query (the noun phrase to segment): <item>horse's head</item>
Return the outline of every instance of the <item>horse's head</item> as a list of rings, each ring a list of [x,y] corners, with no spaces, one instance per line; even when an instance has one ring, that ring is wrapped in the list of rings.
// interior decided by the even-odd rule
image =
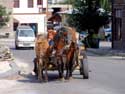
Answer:
[[[66,45],[68,44],[68,32],[66,28],[64,27],[60,27],[62,28],[58,29],[57,34],[57,38],[58,36],[57,40],[60,41]]]
[[[74,45],[71,44],[76,44],[77,38],[76,37],[76,33],[75,29],[74,29],[70,27],[62,27],[57,30],[57,34],[55,38],[56,42],[55,42],[57,47],[58,44],[58,48],[63,48],[65,45],[66,48],[70,46],[70,44],[73,48]]]
[[[41,56],[45,56],[47,53],[47,49],[48,51],[49,46],[48,42],[44,35],[40,34],[36,37],[35,48],[36,55],[40,57]]]

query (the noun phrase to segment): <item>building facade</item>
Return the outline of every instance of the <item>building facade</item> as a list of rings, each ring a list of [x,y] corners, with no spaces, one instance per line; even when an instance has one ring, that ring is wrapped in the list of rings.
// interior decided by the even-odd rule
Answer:
[[[12,12],[13,4],[13,0],[0,0],[0,5],[4,6],[5,7],[6,7],[7,12],[9,12],[10,13],[9,18],[9,22],[5,23],[7,24],[1,28],[0,29],[0,33],[6,33],[14,31],[13,30],[13,23]]]
[[[46,20],[47,4],[47,0],[13,0],[14,4],[13,2],[13,13],[14,23],[14,27],[16,30],[17,25],[22,24],[27,24],[31,26],[32,28],[33,26],[34,31],[37,33],[46,33]]]
[[[125,50],[125,30],[124,32],[125,28],[125,0],[112,0],[114,1],[112,7],[112,14],[113,18],[112,29],[113,29],[112,32],[113,30],[112,35],[112,48],[114,49]]]

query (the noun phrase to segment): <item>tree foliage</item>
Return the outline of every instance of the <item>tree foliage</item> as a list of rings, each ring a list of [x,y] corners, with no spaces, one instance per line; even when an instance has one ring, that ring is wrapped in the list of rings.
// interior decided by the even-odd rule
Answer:
[[[0,28],[2,28],[5,24],[6,26],[6,24],[9,20],[9,16],[11,14],[6,11],[6,7],[3,7],[1,4],[0,6]]]
[[[78,31],[82,31],[92,29],[94,30],[94,33],[98,33],[98,29],[102,26],[108,23],[108,16],[106,11],[101,11],[101,9],[100,9],[98,0],[75,0],[77,1],[73,3],[74,11],[71,16],[70,14],[69,16],[68,23],[72,26],[76,27],[78,30]]]
[[[108,10],[109,10],[108,6],[109,7],[107,0],[74,0],[77,1],[72,4],[74,9],[73,10],[72,14],[69,15],[68,21],[69,25],[74,27],[76,28],[78,32],[84,31],[88,31],[88,36],[87,36],[85,44],[88,46],[86,47],[99,48],[99,41],[98,34],[99,28],[108,23],[109,21]],[[105,11],[104,9],[105,7]]]
[[[111,0],[99,0],[99,3],[100,7],[104,9],[109,12],[111,11]]]
[[[65,0],[61,3],[66,4],[73,4],[77,1],[75,0]]]

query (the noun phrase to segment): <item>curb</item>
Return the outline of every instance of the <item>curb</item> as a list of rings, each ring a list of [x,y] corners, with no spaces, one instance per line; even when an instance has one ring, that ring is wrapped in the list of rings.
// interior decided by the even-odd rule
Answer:
[[[0,38],[0,41],[3,42],[9,42],[7,41],[12,42],[16,40],[12,38],[11,38]]]
[[[88,52],[98,55],[103,56],[107,55],[110,56],[118,56],[125,57],[125,52],[117,51],[109,49],[105,50],[107,49],[100,49],[102,50],[98,49],[89,49],[91,48],[87,49],[87,53]]]
[[[14,61],[10,61],[10,64],[9,64],[11,68],[11,69],[4,73],[1,73],[0,75],[0,79],[3,79],[11,76],[18,75],[20,70],[19,69],[19,68]]]
[[[88,52],[98,55],[104,56],[105,55],[109,55],[110,50],[107,50],[103,49],[103,51],[98,49],[94,49],[88,48],[87,51]],[[111,53],[110,54],[111,56]]]

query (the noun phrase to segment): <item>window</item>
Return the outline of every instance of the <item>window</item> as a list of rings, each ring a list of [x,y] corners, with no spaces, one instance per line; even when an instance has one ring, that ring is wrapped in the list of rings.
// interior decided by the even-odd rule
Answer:
[[[116,9],[115,12],[116,16],[115,14],[116,18],[121,18],[122,16],[122,10],[120,9]]]
[[[19,8],[19,0],[14,0],[14,8]]]
[[[33,31],[31,30],[27,30],[23,29],[25,30],[20,30],[19,35],[21,37],[34,37],[35,36]]]
[[[52,0],[48,0],[48,4],[52,4]]]
[[[28,8],[33,8],[33,0],[28,0]]]
[[[37,0],[37,5],[42,5],[43,4],[43,0]]]

